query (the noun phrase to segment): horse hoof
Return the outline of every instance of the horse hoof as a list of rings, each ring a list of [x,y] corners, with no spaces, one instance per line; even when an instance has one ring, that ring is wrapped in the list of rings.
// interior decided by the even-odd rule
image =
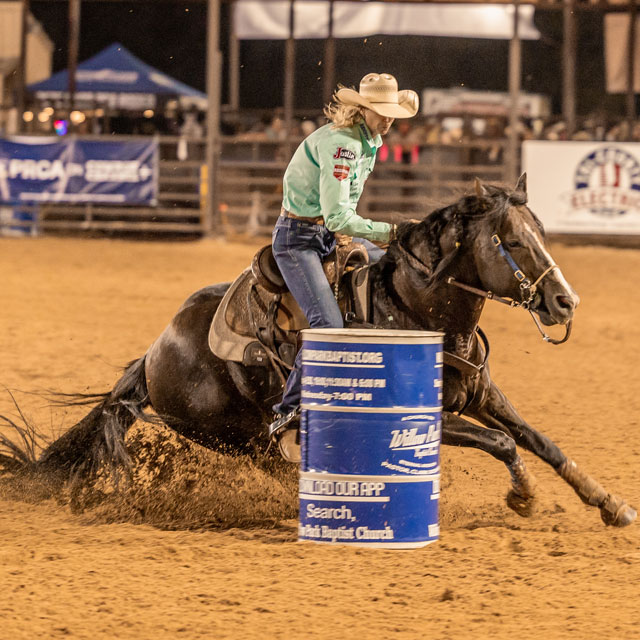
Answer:
[[[609,495],[600,509],[601,517],[606,526],[624,527],[629,525],[637,518],[637,511],[619,497]]]
[[[536,506],[534,497],[524,498],[511,489],[507,495],[507,505],[520,516],[525,517],[531,517],[535,511]]]

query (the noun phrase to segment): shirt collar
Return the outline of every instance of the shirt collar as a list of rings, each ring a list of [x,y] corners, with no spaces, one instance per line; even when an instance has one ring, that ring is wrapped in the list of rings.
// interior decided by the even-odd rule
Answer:
[[[373,136],[370,130],[364,121],[363,121],[358,124],[363,143],[364,142],[367,144],[370,150],[374,153],[381,147],[383,143],[380,135]]]

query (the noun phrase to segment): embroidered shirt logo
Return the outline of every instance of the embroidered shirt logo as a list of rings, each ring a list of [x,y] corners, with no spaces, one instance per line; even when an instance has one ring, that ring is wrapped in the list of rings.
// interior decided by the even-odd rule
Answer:
[[[349,160],[355,160],[356,156],[355,152],[351,151],[352,150],[341,148],[343,147],[338,147],[333,157],[335,159],[339,159],[343,158]]]
[[[334,165],[333,172],[334,177],[341,181],[348,177],[350,171],[350,167],[346,165]]]

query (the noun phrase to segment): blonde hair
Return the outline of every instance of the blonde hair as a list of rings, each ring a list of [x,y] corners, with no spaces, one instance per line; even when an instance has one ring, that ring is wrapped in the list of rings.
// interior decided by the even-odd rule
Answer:
[[[333,128],[335,129],[352,127],[363,120],[363,114],[362,107],[357,105],[349,105],[345,104],[338,99],[335,92],[331,102],[324,107],[323,112],[327,119],[333,123]],[[345,88],[341,85],[338,85],[338,89]]]

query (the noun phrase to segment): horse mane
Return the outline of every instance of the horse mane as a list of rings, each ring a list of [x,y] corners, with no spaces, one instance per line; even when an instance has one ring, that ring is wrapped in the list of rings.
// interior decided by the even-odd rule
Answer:
[[[392,244],[388,250],[389,259],[395,263],[406,251],[417,260],[410,248],[419,244],[421,248],[419,261],[431,272],[426,284],[430,288],[441,281],[449,266],[455,259],[467,242],[474,237],[482,229],[488,229],[493,233],[497,230],[511,206],[519,206],[527,204],[527,193],[519,190],[514,191],[500,185],[483,185],[483,195],[466,193],[452,204],[433,210],[419,223],[403,223],[399,225],[396,243]],[[441,241],[445,234],[449,235],[449,245],[444,253]],[[532,217],[543,235],[544,231],[540,220],[531,212]]]

